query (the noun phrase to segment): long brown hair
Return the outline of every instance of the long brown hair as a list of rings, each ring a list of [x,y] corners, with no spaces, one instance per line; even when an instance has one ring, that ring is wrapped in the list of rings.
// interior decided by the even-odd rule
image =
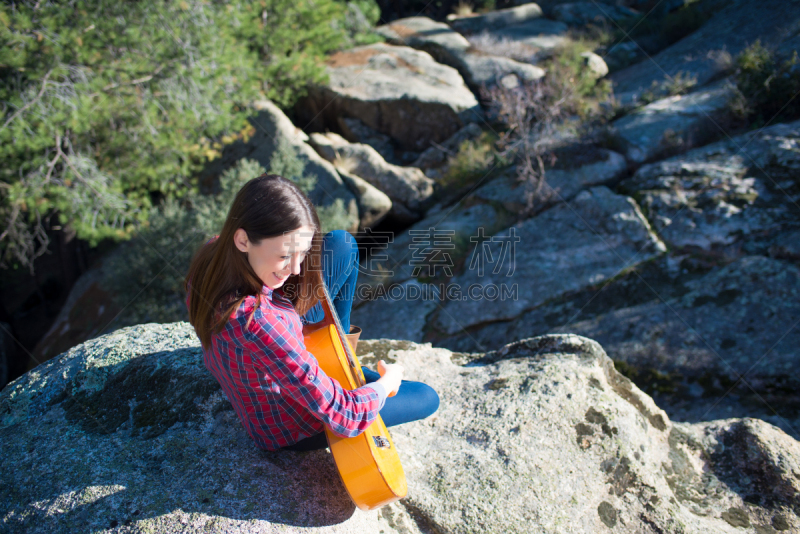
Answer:
[[[248,240],[257,246],[263,239],[279,236],[306,226],[314,228],[311,248],[302,263],[300,275],[292,275],[283,285],[284,293],[292,302],[298,314],[302,315],[319,301],[318,292],[322,283],[321,270],[321,242],[319,218],[311,201],[292,181],[277,175],[264,174],[247,182],[236,195],[218,238],[202,247],[194,256],[184,284],[187,293],[191,292],[189,302],[189,318],[205,350],[211,348],[211,336],[224,328],[230,316],[247,296],[256,296],[256,306],[246,322],[248,327],[260,302],[263,283],[253,270],[246,257],[234,244],[234,234],[239,227],[247,233]]]

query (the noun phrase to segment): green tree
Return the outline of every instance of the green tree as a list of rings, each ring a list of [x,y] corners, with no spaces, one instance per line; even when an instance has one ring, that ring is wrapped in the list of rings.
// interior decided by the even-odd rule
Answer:
[[[0,124],[0,151],[4,164],[0,172],[0,268],[19,264],[33,270],[33,260],[47,250],[47,227],[53,215],[93,246],[105,238],[126,239],[153,214],[152,207],[162,199],[179,198],[196,189],[196,172],[219,154],[223,145],[247,136],[246,118],[250,102],[266,97],[285,107],[292,105],[309,83],[325,79],[321,56],[359,39],[349,20],[353,6],[331,0],[146,0],[142,1],[78,0],[69,3],[31,0],[0,5],[0,102],[4,115]]]

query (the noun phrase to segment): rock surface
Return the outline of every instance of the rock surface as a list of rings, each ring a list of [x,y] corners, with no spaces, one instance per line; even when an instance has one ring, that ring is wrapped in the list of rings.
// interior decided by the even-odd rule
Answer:
[[[511,25],[522,23],[542,17],[542,9],[535,3],[531,2],[520,6],[488,12],[488,13],[464,16],[460,17],[454,16],[448,16],[448,23],[458,32],[466,34],[477,33],[482,31],[505,27]]]
[[[616,141],[622,148],[627,159],[637,164],[700,145],[724,134],[718,123],[721,117],[727,113],[729,101],[733,95],[733,87],[726,79],[686,95],[676,95],[658,100],[611,123]]]
[[[441,143],[431,147],[424,151],[412,165],[423,170],[440,167],[446,163],[449,155],[457,153],[461,144],[465,141],[476,139],[480,136],[483,131],[479,125],[471,123],[461,129],[448,139]]]
[[[450,28],[447,24],[434,21],[428,17],[416,16],[395,20],[388,24],[379,26],[374,30],[392,44],[411,47],[428,53],[439,62],[447,63],[448,58],[459,52],[465,52],[470,48],[470,43],[464,36]]]
[[[613,43],[602,56],[608,67],[611,72],[617,71],[643,60],[647,57],[645,52],[640,45],[633,41],[624,41],[626,42]]]
[[[0,433],[5,448],[0,463],[0,511],[4,532],[63,533],[113,530],[117,532],[299,532],[303,530],[361,532],[420,532],[409,512],[400,505],[369,513],[355,512],[332,462],[323,454],[273,454],[257,449],[239,422],[218,385],[204,367],[198,339],[188,322],[165,325],[151,324],[125,328],[87,342],[23,376],[0,393]]]
[[[339,199],[343,199],[346,212],[343,216],[347,221],[349,229],[355,229],[358,224],[358,210],[355,198],[331,164],[323,159],[306,143],[308,136],[293,124],[289,118],[272,102],[264,100],[254,104],[259,113],[249,119],[255,130],[248,142],[238,141],[226,147],[221,157],[211,163],[205,172],[211,175],[218,175],[241,159],[248,158],[256,161],[268,170],[281,138],[288,142],[305,166],[305,174],[316,178],[316,184],[309,196],[314,204],[320,206],[329,206]]]
[[[385,250],[374,251],[370,269],[376,274],[371,281],[362,277],[360,281],[371,285],[380,284],[386,285],[405,281],[413,277],[434,278],[441,275],[452,276],[456,269],[455,265],[462,259],[478,235],[490,236],[508,226],[516,219],[512,213],[488,203],[477,202],[473,201],[440,210],[432,209],[425,218],[397,236]],[[377,322],[371,334],[375,337],[389,337],[389,331],[384,331]],[[380,252],[381,259],[376,258]]]
[[[460,34],[452,30],[445,24],[433,21],[425,17],[412,17],[395,21],[387,25],[378,27],[376,31],[386,37],[388,41],[393,44],[410,46],[427,52],[439,62],[456,68],[462,76],[469,87],[477,94],[481,89],[501,83],[517,85],[521,82],[530,82],[542,78],[546,72],[540,67],[470,49],[470,43]]]
[[[359,120],[354,118],[340,117],[337,122],[342,136],[349,141],[353,143],[359,143],[368,145],[372,147],[388,162],[394,162],[395,154],[394,147],[389,136],[378,132],[370,128]]]
[[[389,213],[392,207],[392,200],[385,194],[365,180],[351,173],[340,167],[337,171],[356,197],[359,211],[359,229],[369,228],[378,223]]]
[[[455,69],[435,62],[429,54],[406,47],[379,43],[358,47],[337,53],[327,59],[328,84],[324,86],[311,88],[309,96],[300,101],[295,109],[298,116],[312,130],[336,129],[340,117],[356,118],[372,129],[390,136],[404,149],[422,151],[433,142],[442,142],[467,123],[480,120],[483,114],[477,101]]]
[[[500,84],[508,88],[513,88],[518,86],[522,83],[532,82],[545,77],[545,72],[542,68],[503,57],[490,55],[475,50],[471,50],[463,54],[458,55],[455,59],[457,67],[462,74],[465,81],[472,90],[478,93],[483,89]]]
[[[360,360],[370,367],[380,358],[403,364],[409,378],[430,383],[441,396],[441,409],[428,419],[391,429],[408,479],[409,495],[398,503],[373,512],[360,512],[349,502],[328,451],[267,453],[254,447],[216,384],[204,368],[198,341],[189,323],[139,325],[86,342],[12,383],[0,395],[0,432],[5,448],[0,460],[0,511],[5,532],[48,533],[109,530],[120,532],[443,532],[645,532],[742,532],[740,527],[796,529],[800,449],[798,442],[766,423],[753,419],[717,421],[693,425],[672,423],[650,398],[619,373],[597,343],[577,336],[547,336],[518,342],[490,354],[463,355],[402,341],[359,342]]]
[[[584,60],[585,64],[592,76],[599,79],[607,75],[609,71],[608,65],[605,62],[602,57],[593,52],[587,51],[580,54]]]
[[[14,348],[13,344],[14,342],[10,335],[11,329],[9,324],[4,322],[0,322],[0,391],[5,386],[8,381],[9,373],[9,363],[14,352],[12,352]]]
[[[413,279],[389,287],[377,286],[373,288],[372,300],[353,310],[351,317],[351,324],[360,326],[363,331],[361,339],[373,339],[392,335],[392,339],[399,339],[422,343],[427,323],[427,316],[437,309],[441,300],[436,286],[432,284],[423,284]],[[373,332],[381,332],[380,336],[376,336]]]
[[[603,186],[580,192],[572,202],[559,205],[498,235],[495,242],[485,243],[488,248],[473,249],[471,262],[485,260],[488,265],[482,273],[479,263],[451,281],[462,289],[458,299],[449,300],[437,315],[436,328],[450,335],[482,323],[513,318],[523,312],[561,294],[608,279],[665,251],[665,246],[653,233],[633,199],[615,194]],[[509,290],[506,298],[482,294],[488,287]],[[482,288],[480,305],[467,293],[470,287]],[[519,240],[512,251],[512,239]]]
[[[797,347],[800,342],[800,331],[792,327],[800,321],[800,269],[786,262],[758,256],[745,257],[686,284],[687,293],[667,301],[658,300],[608,313],[593,320],[573,323],[569,331],[598,340],[612,357],[637,366],[657,369],[663,372],[678,372],[685,375],[707,374],[750,380],[785,378],[791,383],[800,383],[791,371],[797,364]]]
[[[639,94],[648,89],[654,81],[660,83],[681,73],[686,77],[694,77],[698,85],[703,85],[731,67],[726,62],[720,61],[722,57],[735,57],[747,46],[760,39],[763,45],[787,52],[798,48],[799,41],[797,32],[800,27],[800,5],[782,0],[733,0],[696,31],[655,55],[651,60],[646,60],[615,73],[611,76],[616,94],[627,93]]]
[[[575,26],[580,26],[591,23],[598,24],[608,23],[610,21],[616,21],[630,17],[634,17],[639,14],[631,9],[624,6],[603,4],[590,2],[575,2],[571,3],[564,3],[553,7],[550,14],[553,19]]]
[[[745,252],[766,254],[771,240],[780,234],[782,230],[800,221],[800,179],[800,121],[791,123],[780,124],[696,149],[679,156],[641,167],[634,176],[620,184],[623,190],[636,196],[647,213],[655,229],[670,247],[680,250],[700,249],[710,251],[737,244],[726,253],[735,257]]]
[[[568,28],[564,23],[547,19],[536,19],[527,22],[485,31],[469,36],[469,41],[475,48],[494,55],[511,57],[519,61],[526,61],[534,64],[552,55],[554,50],[568,42],[566,35]]]
[[[583,189],[600,185],[607,185],[621,177],[627,171],[627,162],[621,154],[608,150],[582,146],[577,146],[573,150],[565,151],[557,160],[554,166],[546,165],[545,178],[540,194],[545,204],[553,204],[570,200]],[[506,209],[513,212],[519,212],[526,207],[526,196],[532,187],[519,182],[516,173],[510,172],[478,188],[472,195],[487,201],[498,202]]]
[[[400,203],[406,210],[417,213],[433,193],[433,181],[424,175],[420,169],[389,164],[369,145],[350,143],[340,136],[334,133],[322,134],[314,132],[311,136],[311,143],[322,157],[348,172],[363,179],[377,188],[391,199],[393,203]]]

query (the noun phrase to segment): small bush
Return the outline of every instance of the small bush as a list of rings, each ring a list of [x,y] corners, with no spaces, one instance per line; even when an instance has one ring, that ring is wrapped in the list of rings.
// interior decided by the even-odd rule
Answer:
[[[736,60],[737,70],[735,76],[737,87],[743,98],[738,99],[737,104],[739,114],[748,119],[757,127],[778,120],[792,120],[800,117],[800,98],[796,98],[800,90],[800,63],[796,50],[789,59],[779,60],[774,53],[757,41],[740,53]]]
[[[285,137],[279,137],[276,149],[270,162],[270,173],[282,176],[296,183],[304,193],[309,194],[316,184],[316,177],[305,174],[305,164],[297,155],[293,147]]]
[[[448,157],[446,170],[440,184],[444,187],[456,187],[470,183],[484,176],[496,162],[496,151],[494,145],[495,140],[491,134],[484,132],[476,139],[463,141],[459,147],[458,152]]]
[[[557,49],[553,57],[543,65],[547,73],[548,83],[560,90],[557,94],[567,113],[576,114],[585,120],[597,112],[599,103],[608,100],[612,92],[610,80],[602,79],[598,80],[585,64],[585,59],[581,54],[596,48],[595,43],[582,40],[574,41],[570,40],[567,44]]]
[[[653,81],[650,88],[641,93],[639,100],[645,104],[648,104],[665,97],[684,94],[697,84],[697,78],[680,71],[673,76],[661,82]]]
[[[320,220],[321,230],[322,234],[339,229],[350,230],[350,220],[343,199],[337,198],[333,203],[327,206],[317,206],[316,209]]]
[[[582,53],[593,48],[588,42],[578,39],[556,51],[552,59],[544,65],[547,74],[542,80],[526,83],[514,88],[498,86],[484,91],[482,96],[490,108],[490,115],[507,128],[498,141],[500,157],[516,161],[517,178],[523,185],[526,208],[519,214],[522,218],[534,215],[548,203],[553,192],[545,184],[545,161],[551,159],[552,151],[561,139],[575,135],[599,122],[606,120],[606,112],[601,104],[607,102],[611,94],[610,82],[603,79],[598,80],[586,65]]]

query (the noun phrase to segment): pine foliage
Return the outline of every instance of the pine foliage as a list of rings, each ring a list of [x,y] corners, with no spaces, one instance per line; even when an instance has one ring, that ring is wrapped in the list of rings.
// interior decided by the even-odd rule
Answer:
[[[47,227],[53,215],[92,246],[106,238],[125,240],[148,219],[157,201],[182,198],[197,187],[194,178],[204,164],[217,157],[225,144],[248,137],[246,118],[251,101],[268,97],[284,108],[293,104],[309,83],[325,79],[320,57],[343,46],[369,39],[353,22],[353,14],[364,11],[333,0],[172,0],[125,2],[105,0],[31,1],[4,3],[0,6],[0,99],[3,115],[0,125],[0,151],[4,164],[0,171],[0,267],[26,266],[32,270],[33,260],[48,249]]]

